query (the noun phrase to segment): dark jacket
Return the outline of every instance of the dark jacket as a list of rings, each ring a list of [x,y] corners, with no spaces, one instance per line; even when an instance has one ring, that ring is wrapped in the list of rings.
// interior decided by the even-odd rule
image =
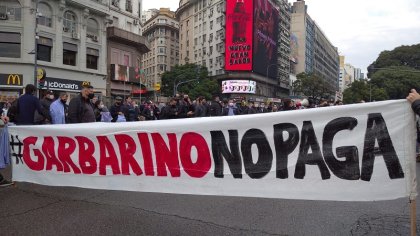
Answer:
[[[203,104],[198,104],[197,106],[196,104],[195,113],[195,117],[206,117],[207,115],[207,110],[205,105]]]
[[[179,107],[175,105],[176,106],[172,106],[168,105],[163,108],[162,109],[161,116],[160,114],[160,119],[175,119],[180,118],[179,113]]]
[[[50,111],[50,107],[53,101],[54,100],[52,100],[48,98],[44,98],[40,100],[41,107],[43,111],[42,114],[36,111],[34,120],[36,124],[51,124],[51,118]]]
[[[417,100],[412,103],[412,108],[415,113],[420,116],[420,100]]]
[[[94,122],[97,120],[96,119],[93,106],[90,101],[90,99],[86,99],[80,94],[76,97],[75,97],[70,101],[68,111],[68,123],[85,123]]]
[[[212,103],[211,101],[210,110],[210,116],[221,116],[222,114],[222,104],[221,106],[220,102],[214,101]]]
[[[246,114],[257,114],[257,110],[253,107],[250,108],[249,107]]]
[[[128,113],[126,111],[125,106],[121,104],[119,105],[114,104],[110,109],[110,113],[112,117],[112,121],[110,122],[116,122],[118,118],[118,113],[121,112],[123,113],[127,121],[127,115]]]
[[[35,111],[37,111],[42,114],[43,113],[43,109],[41,107],[40,100],[39,102],[38,98],[31,94],[26,93],[18,99],[17,106],[17,115],[16,124],[19,125],[33,125],[35,124],[34,119]]]
[[[148,106],[144,108],[142,114],[141,112],[142,116],[144,116],[146,120],[155,120],[154,108],[149,106]]]

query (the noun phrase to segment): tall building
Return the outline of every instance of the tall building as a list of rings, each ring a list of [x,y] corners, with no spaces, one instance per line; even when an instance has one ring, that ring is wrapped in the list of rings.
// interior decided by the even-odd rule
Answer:
[[[339,87],[340,91],[342,92],[350,86],[354,81],[363,79],[363,74],[361,73],[361,69],[357,68],[350,64],[345,62],[345,56],[340,56],[340,68]]]
[[[309,15],[307,12],[307,7],[304,0],[299,0],[293,3],[292,10],[291,32],[298,38],[298,63],[296,66],[296,73],[314,73],[320,76],[334,89],[338,90],[339,70],[340,72],[338,50],[328,39],[321,29]]]
[[[147,21],[156,15],[159,14],[159,10],[157,9],[148,9],[150,10],[143,11],[141,17],[141,22],[143,26],[146,22]]]
[[[283,90],[285,96],[287,96],[288,91],[287,90],[290,84],[291,64],[293,61],[291,55],[291,32],[290,34],[291,26],[291,4],[286,0],[275,0],[275,4],[276,3],[280,12],[280,24],[279,22],[280,29],[278,41],[278,45],[280,45],[278,48],[278,75],[280,86]]]
[[[180,64],[191,63],[206,66],[210,76],[218,81],[224,90],[225,96],[235,97],[236,96],[257,101],[262,101],[267,98],[286,97],[288,93],[290,66],[288,54],[290,50],[289,29],[290,15],[289,10],[290,6],[283,0],[257,0],[253,1],[235,0],[181,0],[176,14],[180,24]],[[245,92],[231,91],[227,88],[236,88],[243,87],[250,88],[249,94]]]
[[[35,56],[35,47],[37,54],[37,67],[46,71],[45,88],[57,91],[67,91],[72,97],[79,93],[83,81],[90,81],[98,94],[104,94],[106,86],[106,28],[109,17],[109,10],[108,1],[39,1],[37,14],[36,7],[36,1],[28,0],[1,0],[0,5],[0,103],[11,97],[16,97],[23,92],[23,87],[34,82]],[[38,14],[37,34],[37,41],[35,39],[36,16]]]
[[[110,17],[112,24],[106,29],[108,42],[107,49],[108,60],[107,65],[108,70],[107,85],[107,96],[140,96],[147,93],[145,87],[144,72],[142,69],[142,55],[150,50],[147,40],[141,34],[140,14],[142,5],[140,0],[112,0],[110,7]]]
[[[145,22],[143,30],[143,36],[146,37],[150,45],[151,51],[143,55],[143,66],[145,71],[146,81],[146,85],[149,91],[154,89],[155,85],[161,85],[161,74],[166,71],[170,71],[174,66],[179,64],[179,23],[175,17],[175,13],[168,8],[160,8],[159,12],[147,21]]]

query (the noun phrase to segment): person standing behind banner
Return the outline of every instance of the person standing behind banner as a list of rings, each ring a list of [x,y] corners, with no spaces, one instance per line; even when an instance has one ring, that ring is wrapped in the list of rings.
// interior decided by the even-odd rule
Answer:
[[[43,114],[43,110],[41,106],[40,102],[36,96],[34,96],[34,94],[36,90],[35,86],[32,84],[28,84],[25,88],[25,94],[21,96],[18,100],[17,105],[16,124],[19,125],[33,125],[35,124],[34,119],[35,111],[40,112],[38,113]]]
[[[411,89],[411,91],[407,97],[407,99],[411,104],[411,106],[414,112],[419,116],[420,116],[420,96],[416,90],[415,89]],[[416,147],[417,155],[417,162],[420,162],[419,146],[420,140],[420,128],[419,121],[417,120],[416,124],[417,128],[417,143]],[[418,117],[416,118],[418,119]]]
[[[91,103],[91,99],[94,97],[93,88],[90,84],[86,83],[82,84],[82,88],[81,92],[78,96],[71,99],[68,110],[68,123],[89,123],[94,122],[96,121],[94,113],[93,106]]]
[[[41,106],[43,110],[43,113],[41,114],[37,112],[35,112],[35,123],[38,124],[51,124],[51,118],[50,111],[50,107],[54,100],[54,94],[51,90],[47,90],[49,91],[46,91],[44,97],[40,100]]]
[[[63,92],[61,92],[59,98],[50,105],[50,112],[51,120],[52,124],[65,124],[66,122],[66,105],[68,96],[67,93]]]
[[[413,88],[407,97],[407,99],[411,104],[411,106],[413,110],[416,114],[420,116],[420,96],[416,90],[414,89]]]

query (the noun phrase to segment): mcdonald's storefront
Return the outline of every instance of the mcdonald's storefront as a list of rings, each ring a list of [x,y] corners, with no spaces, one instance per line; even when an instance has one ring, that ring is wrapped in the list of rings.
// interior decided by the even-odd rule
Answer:
[[[1,105],[7,102],[11,102],[15,99],[16,99],[22,94],[23,90],[23,74],[14,73],[12,74],[4,74],[0,73],[0,105]]]

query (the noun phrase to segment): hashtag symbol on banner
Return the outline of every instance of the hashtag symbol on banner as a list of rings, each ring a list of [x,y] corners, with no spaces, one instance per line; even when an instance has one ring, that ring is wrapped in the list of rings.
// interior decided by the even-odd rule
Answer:
[[[16,164],[19,164],[20,162],[23,164],[22,156],[23,158],[22,151],[23,143],[22,143],[17,135],[15,136],[11,135],[10,144],[12,150],[12,156],[16,158]],[[17,153],[16,151],[17,149]]]

